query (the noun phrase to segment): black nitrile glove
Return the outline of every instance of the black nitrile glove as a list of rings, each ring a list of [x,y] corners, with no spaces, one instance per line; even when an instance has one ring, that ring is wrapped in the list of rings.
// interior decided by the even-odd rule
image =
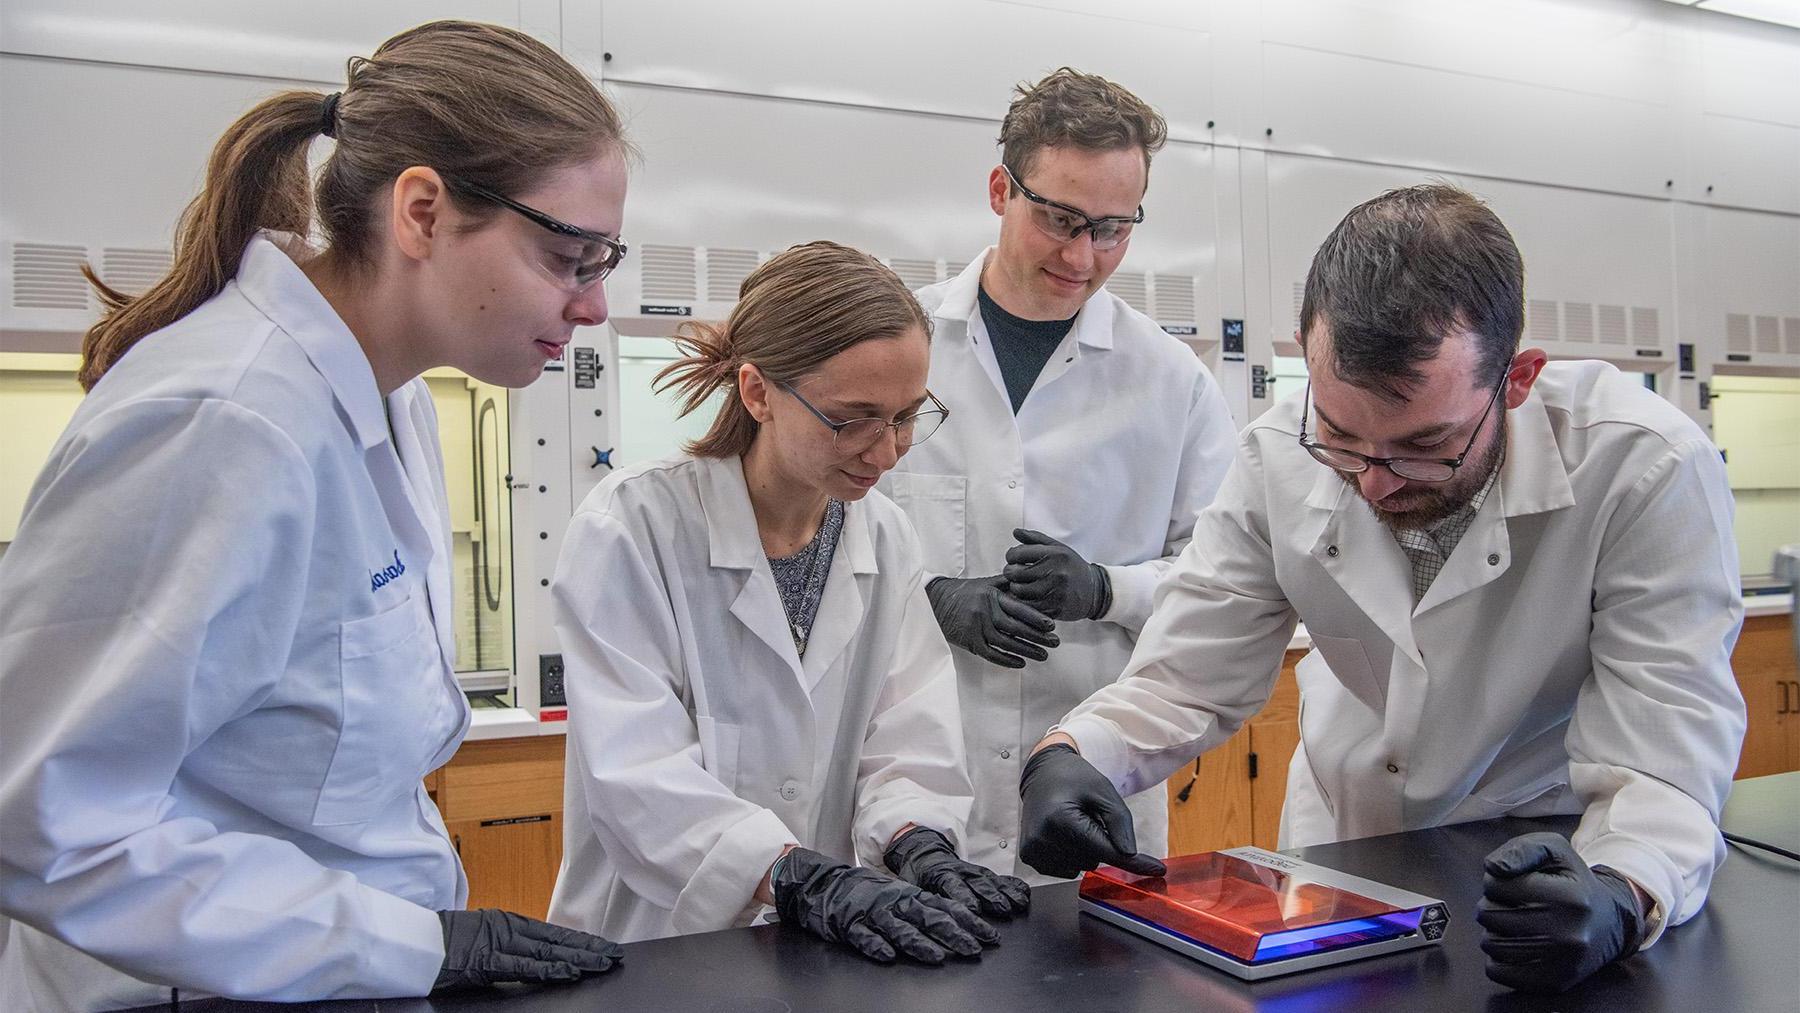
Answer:
[[[1570,988],[1607,964],[1633,954],[1643,940],[1646,916],[1633,885],[1622,876],[1605,866],[1588,867],[1565,838],[1549,832],[1518,836],[1485,857],[1484,895],[1478,906],[1477,921],[1487,933],[1480,946],[1488,958],[1486,973],[1491,980],[1514,989],[1553,992]]]
[[[1022,879],[998,873],[983,866],[961,860],[948,840],[937,831],[916,826],[891,844],[884,856],[886,866],[902,879],[932,893],[948,898],[984,915],[1006,918],[1028,911],[1031,891]]]
[[[623,947],[594,935],[495,909],[438,912],[444,936],[445,958],[432,992],[506,982],[544,983],[577,981],[585,974],[607,972],[624,957]]]
[[[783,922],[801,926],[821,938],[849,945],[870,959],[884,963],[894,961],[897,950],[922,963],[941,964],[949,952],[966,957],[979,957],[984,943],[998,943],[998,933],[975,913],[955,902],[868,868],[853,867],[806,848],[793,848],[778,863],[771,884],[777,911]]]
[[[1046,648],[1055,648],[1060,642],[1054,631],[1054,621],[1035,608],[1019,600],[1010,591],[1005,577],[998,575],[982,578],[936,578],[927,587],[928,598],[947,641],[1004,668],[1024,668],[1027,661],[1042,661],[1048,658]]]
[[[1137,853],[1132,814],[1111,782],[1069,745],[1060,743],[1039,750],[1028,759],[1021,776],[1021,860],[1047,876],[1072,878],[1107,863],[1141,876],[1165,876],[1166,866],[1152,856]]]
[[[1112,599],[1110,580],[1102,567],[1089,562],[1071,547],[1043,533],[1027,529],[1015,529],[1014,536],[1018,543],[1006,552],[1007,565],[1002,574],[1016,597],[1054,619],[1068,621],[1101,619],[1110,608]]]

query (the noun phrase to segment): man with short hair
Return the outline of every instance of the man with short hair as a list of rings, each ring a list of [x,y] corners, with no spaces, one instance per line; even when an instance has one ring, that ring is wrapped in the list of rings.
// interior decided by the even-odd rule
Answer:
[[[1316,253],[1307,280],[1300,331],[1311,379],[1308,392],[1279,404],[1243,432],[1231,478],[1197,523],[1193,543],[1163,585],[1125,677],[1077,706],[1035,750],[1022,776],[1024,861],[1063,877],[1106,861],[1155,875],[1159,862],[1131,854],[1111,828],[1126,821],[1117,793],[1151,785],[1227,738],[1266,702],[1295,620],[1305,621],[1315,648],[1298,666],[1302,738],[1290,764],[1280,846],[1296,847],[1500,816],[1582,815],[1572,842],[1550,833],[1519,836],[1487,857],[1480,913],[1490,978],[1516,988],[1562,990],[1696,914],[1725,852],[1717,821],[1741,745],[1746,715],[1729,664],[1742,616],[1728,482],[1717,450],[1694,422],[1631,378],[1601,361],[1549,363],[1542,349],[1517,350],[1523,323],[1523,266],[1510,234],[1486,205],[1449,185],[1393,190],[1352,210]]]
[[[1001,129],[1002,162],[990,172],[986,196],[1000,223],[1000,239],[959,276],[917,293],[935,327],[929,385],[953,410],[952,420],[931,440],[912,447],[883,487],[909,513],[921,537],[933,609],[956,655],[967,752],[976,797],[968,831],[971,861],[1030,877],[1016,862],[1019,807],[1015,788],[1025,751],[1067,709],[1121,674],[1149,610],[1153,587],[1189,540],[1196,513],[1213,497],[1229,465],[1237,430],[1217,385],[1191,350],[1103,287],[1126,254],[1133,226],[1141,221],[1151,159],[1167,138],[1163,118],[1129,91],[1104,78],[1064,68],[1018,91]],[[1167,847],[1167,800],[1155,784],[1129,803],[1139,817],[1134,845],[1160,855]]]

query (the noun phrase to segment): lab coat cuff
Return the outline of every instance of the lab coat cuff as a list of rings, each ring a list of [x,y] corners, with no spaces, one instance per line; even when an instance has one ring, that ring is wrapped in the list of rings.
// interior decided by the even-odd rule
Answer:
[[[1081,756],[1111,781],[1115,787],[1121,789],[1130,771],[1130,750],[1121,734],[1111,722],[1091,715],[1081,715],[1069,719],[1051,728],[1045,735],[1061,732],[1072,737]]]
[[[1669,925],[1671,912],[1678,910],[1678,900],[1683,894],[1683,877],[1672,861],[1655,848],[1639,840],[1618,833],[1596,839],[1580,850],[1580,856],[1590,866],[1603,865],[1626,877],[1641,888],[1653,901],[1653,909],[1647,913],[1644,938],[1638,950],[1647,949],[1657,941]]]
[[[865,866],[884,868],[886,852],[896,834],[909,823],[941,833],[961,855],[970,799],[966,800],[961,812],[922,796],[908,795],[866,803],[856,821],[858,829],[855,840],[858,846],[858,857]]]
[[[373,933],[389,945],[369,948],[364,952],[365,963],[364,972],[359,978],[357,994],[369,997],[422,997],[430,992],[442,968],[445,957],[444,937],[441,919],[435,911],[368,886],[363,892],[368,896],[368,911]]]
[[[1129,565],[1102,565],[1111,585],[1112,599],[1111,606],[1101,620],[1125,627],[1134,632],[1140,632],[1151,614],[1154,595],[1160,576],[1155,568],[1145,564]]]
[[[719,930],[745,924],[758,908],[753,896],[763,877],[788,844],[797,842],[796,836],[774,812],[761,808],[726,831],[711,848],[677,898],[671,916],[671,928],[676,935]]]

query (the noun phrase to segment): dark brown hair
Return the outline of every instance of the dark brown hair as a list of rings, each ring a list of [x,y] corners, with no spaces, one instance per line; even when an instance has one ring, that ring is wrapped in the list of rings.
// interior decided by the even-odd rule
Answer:
[[[328,111],[327,96],[309,91],[284,91],[261,102],[230,125],[211,153],[202,190],[181,216],[170,273],[138,297],[125,296],[85,269],[107,311],[85,336],[79,381],[88,389],[139,340],[188,314],[215,295],[235,276],[245,246],[261,228],[308,235],[315,214],[331,255],[351,264],[368,264],[376,251],[375,207],[395,178],[410,166],[426,166],[507,195],[528,191],[555,171],[608,150],[629,151],[618,115],[589,79],[545,44],[513,28],[459,21],[435,21],[385,41],[371,57],[350,59],[347,85]],[[309,194],[307,156],[311,142],[328,129],[337,145],[323,167],[314,194]],[[491,218],[495,209],[449,189],[450,197],[478,223]]]
[[[1167,126],[1162,116],[1127,89],[1102,77],[1062,67],[1034,84],[1021,83],[1015,87],[1016,96],[1002,122],[1000,138],[1003,162],[1021,179],[1030,172],[1037,154],[1042,148],[1068,146],[1091,151],[1108,151],[1132,148],[1142,149],[1146,170],[1167,139]]]
[[[683,417],[698,408],[718,389],[729,390],[708,432],[684,447],[693,456],[722,458],[743,455],[750,447],[760,427],[737,393],[737,376],[742,363],[754,364],[772,382],[793,382],[839,353],[863,341],[898,337],[915,328],[930,336],[930,322],[912,293],[892,270],[864,252],[825,240],[790,248],[762,264],[742,282],[739,299],[723,326],[696,322],[683,325],[674,340],[689,354],[660,371],[653,384],[657,392],[674,389],[680,398]]]
[[[1435,358],[1445,335],[1466,328],[1480,343],[1476,386],[1492,386],[1515,354],[1523,327],[1524,271],[1521,256],[1510,232],[1486,204],[1466,191],[1442,182],[1391,190],[1352,209],[1318,248],[1307,275],[1300,320],[1300,339],[1303,345],[1316,321],[1329,329],[1333,370],[1340,379],[1396,403],[1410,399],[1424,375],[1416,364]]]

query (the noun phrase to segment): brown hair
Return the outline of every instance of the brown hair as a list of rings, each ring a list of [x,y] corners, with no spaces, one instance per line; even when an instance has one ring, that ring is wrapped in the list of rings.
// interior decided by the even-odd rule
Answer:
[[[660,371],[653,385],[658,393],[674,388],[680,398],[683,417],[698,408],[718,389],[730,388],[707,434],[684,447],[690,455],[718,458],[740,456],[749,449],[760,427],[736,392],[739,366],[751,362],[773,382],[793,382],[842,351],[863,341],[899,337],[915,327],[930,335],[929,319],[905,284],[892,270],[864,252],[825,240],[792,247],[762,264],[743,281],[736,304],[725,324],[685,323],[673,340],[689,354]]]
[[[1015,87],[1016,96],[1002,122],[1000,138],[1003,162],[1021,180],[1032,168],[1037,152],[1046,147],[1070,146],[1091,151],[1109,151],[1136,147],[1142,150],[1146,169],[1167,138],[1167,124],[1161,115],[1127,89],[1102,77],[1062,67],[1034,84],[1021,83]]]
[[[1352,209],[1319,247],[1308,271],[1300,318],[1302,344],[1316,321],[1329,327],[1332,368],[1340,379],[1397,404],[1409,399],[1424,376],[1416,364],[1436,357],[1445,335],[1464,328],[1476,335],[1480,357],[1475,386],[1493,386],[1516,352],[1524,322],[1524,266],[1514,239],[1496,214],[1476,196],[1449,184],[1433,183],[1391,190]]]
[[[382,44],[370,58],[351,58],[346,88],[335,100],[315,92],[287,90],[263,101],[231,124],[211,153],[202,190],[185,210],[178,225],[173,267],[167,275],[138,297],[121,294],[84,268],[107,311],[85,336],[79,381],[88,389],[139,340],[186,315],[214,296],[235,276],[245,246],[261,228],[309,234],[316,206],[319,227],[333,256],[351,264],[367,264],[376,253],[375,207],[395,178],[410,166],[426,166],[506,195],[527,191],[554,171],[612,148],[628,153],[619,116],[589,79],[546,45],[514,29],[460,21],[436,21],[405,31]],[[337,140],[312,195],[308,193],[307,150],[321,133]],[[480,224],[497,211],[450,187],[451,199]]]

